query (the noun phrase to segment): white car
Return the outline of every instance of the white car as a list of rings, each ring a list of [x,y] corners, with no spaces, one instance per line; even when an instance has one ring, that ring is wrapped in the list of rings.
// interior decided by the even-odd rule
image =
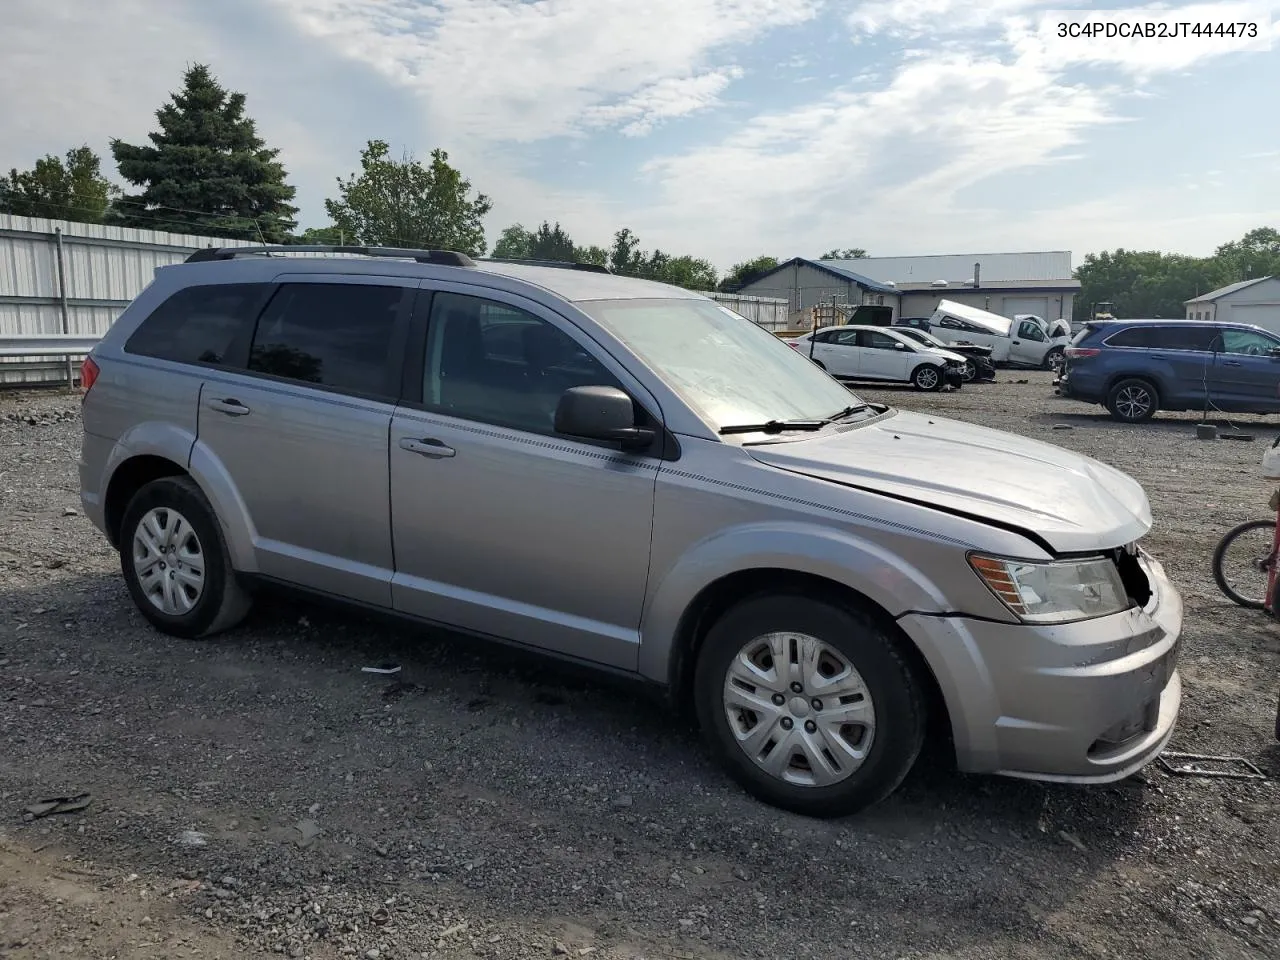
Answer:
[[[967,360],[959,354],[922,344],[891,328],[865,325],[843,325],[823,328],[793,339],[789,343],[835,378],[911,383],[919,390],[937,390],[949,383],[957,387],[962,386]]]

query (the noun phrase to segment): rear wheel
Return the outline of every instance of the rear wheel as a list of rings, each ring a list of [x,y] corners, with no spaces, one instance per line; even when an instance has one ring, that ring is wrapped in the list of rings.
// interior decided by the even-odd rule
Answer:
[[[696,709],[707,744],[729,773],[747,792],[771,805],[809,816],[832,817],[850,815],[886,797],[903,781],[920,752],[925,736],[925,707],[918,683],[892,638],[864,611],[797,593],[747,599],[728,611],[711,629],[698,655],[695,678]]]
[[[120,548],[122,572],[131,595],[140,612],[160,631],[183,638],[200,638],[231,628],[247,614],[251,601],[232,568],[216,515],[200,488],[189,477],[166,477],[144,485],[128,503],[121,527]]]
[[[911,376],[911,381],[917,389],[925,391],[935,391],[940,389],[943,384],[942,369],[931,364],[923,364],[914,370]]]
[[[1114,419],[1124,422],[1136,423],[1151,420],[1158,408],[1158,397],[1155,387],[1148,381],[1137,378],[1128,378],[1120,381],[1114,385],[1108,395],[1106,406]]]
[[[1275,563],[1274,542],[1276,519],[1248,521],[1237,526],[1226,533],[1215,549],[1212,564],[1214,578],[1221,591],[1236,604],[1251,609],[1265,609],[1266,592],[1270,568]]]

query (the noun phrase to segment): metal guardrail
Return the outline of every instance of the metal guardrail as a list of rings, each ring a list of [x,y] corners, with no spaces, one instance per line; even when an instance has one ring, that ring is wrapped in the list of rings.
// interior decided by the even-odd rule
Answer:
[[[101,338],[90,335],[60,334],[42,335],[0,336],[0,358],[31,357],[46,357],[55,358],[69,356],[83,356],[89,353]]]

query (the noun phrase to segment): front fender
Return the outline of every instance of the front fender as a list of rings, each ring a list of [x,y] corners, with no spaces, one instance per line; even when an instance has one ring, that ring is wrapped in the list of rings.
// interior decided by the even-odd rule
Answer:
[[[647,601],[641,623],[638,671],[645,677],[658,683],[667,683],[681,621],[687,609],[707,587],[730,575],[761,569],[783,570],[820,577],[845,585],[865,596],[896,618],[906,611],[945,612],[948,602],[934,582],[898,555],[873,542],[831,526],[800,522],[763,522],[720,531],[693,545],[664,573]]]

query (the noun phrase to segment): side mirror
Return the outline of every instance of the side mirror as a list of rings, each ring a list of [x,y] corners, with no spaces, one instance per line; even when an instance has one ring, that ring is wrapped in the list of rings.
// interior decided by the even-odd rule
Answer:
[[[624,449],[637,449],[649,446],[657,436],[653,429],[636,426],[633,401],[626,393],[616,387],[604,386],[582,386],[569,389],[560,397],[555,414],[554,427],[557,433],[591,440],[619,442]]]
[[[904,351],[908,349],[907,345],[901,342],[895,342],[894,349],[900,351]]]
[[[1268,355],[1273,359],[1280,359],[1280,346],[1269,348]]]

